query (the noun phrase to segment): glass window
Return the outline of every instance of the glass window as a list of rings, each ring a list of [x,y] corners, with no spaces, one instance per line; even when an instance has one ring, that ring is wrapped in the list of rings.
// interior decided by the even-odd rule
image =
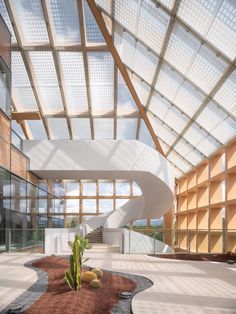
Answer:
[[[99,195],[104,196],[109,196],[113,195],[113,182],[111,181],[99,181]]]
[[[100,199],[99,202],[99,213],[107,213],[113,211],[113,199]]]
[[[127,181],[120,180],[116,181],[116,195],[130,195],[131,193],[131,189],[130,182],[128,181]]]
[[[38,188],[35,186],[29,183],[27,183],[27,213],[30,214],[37,214],[38,212]]]
[[[47,212],[47,208],[48,204],[47,199],[47,192],[40,189],[39,190],[39,206],[38,210],[39,214],[46,214]]]
[[[65,195],[70,196],[79,196],[80,194],[80,185],[78,181],[65,181]]]
[[[11,209],[15,211],[26,212],[26,206],[27,208],[26,201],[26,181],[17,177],[13,175],[11,175]]]
[[[136,182],[134,180],[133,185],[133,195],[137,196],[142,195],[142,192],[140,188]]]
[[[96,182],[92,181],[84,181],[82,182],[83,186],[83,195],[86,196],[95,196],[97,194],[96,191]]]
[[[82,200],[83,204],[83,213],[96,213],[97,206],[96,205],[96,199],[84,199]]]
[[[78,213],[79,215],[80,209],[80,200],[78,199],[67,199],[66,202],[66,212],[69,213]]]
[[[75,216],[66,216],[66,219],[65,224],[66,228],[71,228],[75,227],[80,224],[79,215],[77,217],[77,215]]]

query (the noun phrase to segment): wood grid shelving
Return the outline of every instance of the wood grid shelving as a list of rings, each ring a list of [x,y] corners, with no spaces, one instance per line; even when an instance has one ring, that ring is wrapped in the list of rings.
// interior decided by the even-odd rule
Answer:
[[[235,140],[219,150],[212,156],[193,169],[187,174],[178,180],[177,199],[177,210],[176,215],[177,225],[177,239],[176,244],[180,249],[194,252],[209,253],[218,253],[236,250],[236,142]]]

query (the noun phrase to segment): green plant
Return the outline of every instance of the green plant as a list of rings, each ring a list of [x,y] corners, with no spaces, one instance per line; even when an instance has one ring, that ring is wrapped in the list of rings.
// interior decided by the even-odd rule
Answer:
[[[69,286],[72,290],[76,290],[80,289],[81,285],[81,245],[79,240],[75,237],[75,241],[70,243],[70,246],[72,250],[72,254],[70,257],[70,267],[65,273],[65,280]]]
[[[81,272],[83,269],[83,265],[89,258],[84,259],[84,260],[82,259],[85,249],[89,249],[90,248],[89,245],[89,240],[85,239],[84,237],[79,234],[76,234],[75,239],[75,241],[79,241],[80,243],[80,258]],[[69,241],[68,244],[71,248],[73,244],[73,242]]]
[[[103,275],[103,271],[101,269],[97,268],[93,269],[92,272],[93,272],[98,276],[96,277],[101,278]]]
[[[92,280],[97,279],[97,275],[93,272],[92,271],[88,271],[84,273],[83,273],[82,277],[82,281],[88,283],[90,283]]]
[[[90,282],[90,286],[94,289],[97,289],[102,287],[102,284],[100,280],[99,279],[95,279]]]

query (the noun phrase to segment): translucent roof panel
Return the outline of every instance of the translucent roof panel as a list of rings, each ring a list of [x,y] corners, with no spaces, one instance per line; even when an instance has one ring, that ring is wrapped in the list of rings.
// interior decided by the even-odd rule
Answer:
[[[130,31],[134,34],[136,33],[137,24],[137,20],[139,5],[139,0],[121,0],[117,1],[114,1],[114,16],[117,21],[124,27]]]
[[[137,37],[141,40],[146,44],[152,49],[159,54],[161,51],[166,33],[170,20],[170,16],[166,13],[159,7],[156,6],[153,2],[148,0],[144,0],[141,5],[141,9],[139,15],[138,24],[138,28]],[[149,30],[147,33],[147,28]]]
[[[161,146],[164,153],[164,154],[168,154],[167,153],[171,148],[169,145],[164,142],[159,138],[159,142]]]
[[[88,5],[86,0],[83,0],[84,15],[85,23],[86,40],[88,44],[95,43],[104,43],[104,39],[102,34],[98,27],[98,26],[94,17],[93,16],[91,11]]]
[[[212,100],[204,109],[197,118],[196,121],[198,123],[206,130],[210,133],[226,118],[226,114],[220,109],[218,107]]]
[[[22,111],[37,111],[38,107],[32,90],[30,81],[23,62],[20,52],[12,52],[11,56],[12,70],[12,98],[16,107],[17,107],[17,110]]]
[[[193,123],[186,131],[183,135],[184,138],[190,143],[194,146],[195,146],[203,140],[207,135],[208,134],[195,123]]]
[[[35,78],[35,84],[39,93],[41,100],[41,104],[43,112],[48,114],[53,113],[64,111],[64,109],[61,97],[60,90],[57,78],[56,70],[54,64],[53,57],[51,52],[33,51],[29,53],[30,61],[33,71]]]
[[[234,71],[226,80],[216,94],[215,93],[214,99],[223,107],[231,113],[234,113],[232,112],[236,111],[236,71]]]
[[[88,108],[87,91],[85,77],[83,56],[81,52],[59,52],[59,59],[64,87],[65,94],[67,106],[68,111],[69,115],[85,113],[88,113]]]
[[[192,167],[191,164],[190,164],[185,160],[178,155],[178,154],[173,151],[168,155],[168,159],[182,171],[184,172],[188,172]]]
[[[146,126],[146,125],[142,118],[141,120],[139,134],[139,140],[145,144],[150,146],[152,147],[156,146],[154,144],[154,142],[147,127]]]
[[[119,28],[116,24],[114,28],[115,29],[114,38],[114,43],[119,54],[122,59],[123,63],[127,65],[129,68],[133,68],[134,56],[135,58],[136,41],[134,37],[127,32],[126,32],[121,28]]]
[[[149,108],[149,110],[155,114],[160,119],[163,121],[164,121],[169,110],[171,106],[171,103],[165,98],[158,93],[156,92],[154,92],[153,96],[152,96]]]
[[[235,16],[236,8],[236,4],[234,0],[219,0],[207,1],[203,0],[197,1],[191,1],[185,0],[180,2],[179,8],[177,14],[182,19],[197,32],[199,33],[212,44],[221,51],[232,60],[236,57],[236,48],[234,43],[236,39]]]
[[[93,115],[100,115],[108,113],[114,110],[114,62],[112,57],[110,53],[102,52],[92,52],[88,54],[88,67],[89,71],[90,91],[91,95],[92,111]]]
[[[145,106],[148,99],[148,98],[150,91],[150,86],[147,84],[142,80],[134,74],[133,73],[131,80],[139,98],[142,104]]]
[[[177,134],[170,128],[165,125],[151,114],[149,112],[148,117],[156,135],[166,143],[170,146],[174,143],[177,138]]]
[[[219,144],[213,137],[209,135],[210,136],[205,137],[199,144],[195,146],[197,150],[198,150],[208,157],[212,154],[219,148]]]
[[[118,118],[117,121],[117,139],[136,139],[137,127],[137,118]]]
[[[166,64],[164,64],[161,69],[156,84],[155,88],[168,99],[171,101],[173,101],[179,89],[183,82],[183,77],[176,72]]]
[[[205,156],[198,151],[191,145],[183,139],[180,139],[174,147],[174,150],[183,157],[189,162],[195,166],[201,162],[205,157]]]
[[[159,2],[163,4],[167,9],[172,10],[174,6],[175,0],[159,0]]]
[[[49,43],[48,35],[41,4],[41,0],[10,0],[10,2],[14,17],[17,23],[21,39],[24,45],[35,45]]]
[[[111,14],[112,8],[112,1],[102,0],[95,0],[96,4],[99,6],[109,14]]]
[[[212,51],[205,46],[202,46],[198,54],[193,63],[187,76],[191,80],[201,88],[204,92],[209,93],[222,76],[229,65],[224,61]]]
[[[75,139],[79,139],[83,138],[87,139],[91,139],[91,134],[90,119],[88,118],[72,118],[70,119],[71,123],[73,138]]]
[[[225,144],[235,137],[236,135],[236,121],[229,117],[227,118],[217,125],[217,127],[211,132],[212,136],[213,136],[218,139],[221,143]]]
[[[178,24],[176,23],[174,26],[165,55],[165,59],[173,65],[177,69],[182,73],[186,74],[195,57],[196,56],[201,45],[201,42],[196,38],[188,31]]]
[[[48,118],[47,120],[49,129],[51,136],[52,139],[69,139],[69,134],[66,119],[64,118]]]
[[[60,0],[50,0],[46,2],[50,18],[50,22],[54,37],[54,45],[62,45],[79,44],[81,40],[80,39],[80,30],[78,13],[77,0],[66,0],[68,1]]]
[[[33,137],[33,139],[47,139],[47,135],[45,130],[43,124],[42,120],[31,120],[27,121],[27,122]]]
[[[117,115],[127,115],[133,113],[137,111],[137,107],[134,101],[132,96],[129,91],[120,73],[118,71],[118,88],[117,111]]]
[[[95,118],[93,119],[94,125],[94,129],[95,139],[104,138],[114,138],[114,119],[112,118]]]
[[[0,13],[4,20],[7,25],[8,28],[12,36],[12,43],[16,43],[16,40],[13,28],[7,11],[4,0],[0,0]]]
[[[192,117],[196,112],[205,99],[206,98],[204,94],[196,88],[190,83],[186,81],[184,81],[175,98],[174,102],[177,107],[184,112],[190,117]]]

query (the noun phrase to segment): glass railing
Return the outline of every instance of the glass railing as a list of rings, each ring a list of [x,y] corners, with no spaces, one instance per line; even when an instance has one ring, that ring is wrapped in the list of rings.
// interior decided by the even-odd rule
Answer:
[[[28,252],[43,253],[44,251],[44,229],[0,229],[0,252],[8,252],[15,251],[24,252]]]

